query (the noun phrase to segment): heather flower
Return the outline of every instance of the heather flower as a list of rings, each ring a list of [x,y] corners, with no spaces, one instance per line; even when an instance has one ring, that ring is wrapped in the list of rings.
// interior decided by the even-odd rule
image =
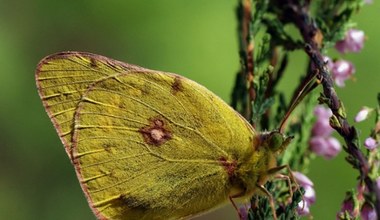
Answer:
[[[329,119],[332,115],[332,111],[328,108],[323,107],[325,106],[319,105],[317,106],[316,106],[314,110],[314,114],[317,116],[318,120],[329,120]]]
[[[345,216],[345,212],[347,212],[349,216],[353,219],[356,215],[355,207],[353,199],[349,197],[350,198],[345,199],[341,207],[341,208],[340,212],[337,213],[337,218],[335,219],[342,219],[343,216]],[[346,219],[345,217],[344,219]]]
[[[336,138],[332,137],[325,137],[315,136],[317,137],[312,137],[309,143],[310,145],[310,149],[316,154],[320,156],[322,156],[326,159],[331,159],[335,157],[341,151],[341,147],[340,143]]]
[[[305,175],[302,173],[297,171],[293,171],[292,173],[298,184],[302,186],[314,186],[313,182]]]
[[[314,113],[317,117],[317,120],[313,126],[312,131],[312,136],[309,142],[310,150],[317,154],[317,155],[322,156],[327,159],[330,159],[336,156],[341,150],[341,146],[339,142],[336,138],[330,136],[333,131],[329,123],[329,119],[332,115],[331,110],[322,106],[317,106],[314,111]]]
[[[329,123],[329,119],[332,115],[332,111],[328,108],[326,108],[320,105],[319,105],[315,107],[314,112],[317,118],[317,120],[313,126],[312,131],[312,136],[330,136],[333,130],[330,125]]]
[[[309,215],[310,213],[310,205],[307,201],[303,200],[301,200],[298,204],[297,211],[298,215],[303,216]]]
[[[344,81],[352,77],[352,76],[355,72],[355,68],[353,64],[351,62],[344,60],[339,60],[333,63],[335,64],[331,70],[332,77],[338,87],[344,87],[345,85]]]
[[[365,106],[363,107],[362,107],[360,111],[359,111],[355,117],[354,121],[356,122],[360,122],[368,118],[368,117],[370,113],[373,109],[369,108]]]
[[[306,176],[303,174],[299,172],[295,171],[296,172],[292,172],[292,173],[298,184],[304,188],[305,192],[303,197],[309,205],[314,204],[316,199],[316,194],[314,188],[313,189],[314,185],[313,182]]]
[[[367,149],[371,150],[375,149],[378,145],[379,144],[374,138],[370,137],[369,137],[365,140],[364,145]]]
[[[336,41],[335,48],[341,53],[354,52],[358,52],[363,48],[365,39],[365,35],[363,31],[355,29],[351,29],[347,31],[347,32],[344,39],[337,42]]]
[[[330,125],[329,122],[329,118],[323,119],[319,118],[315,123],[312,128],[312,136],[321,136],[325,137],[331,135],[332,131],[333,133],[333,129]]]
[[[326,66],[328,70],[331,74],[337,86],[342,87],[346,86],[345,85],[344,81],[350,78],[355,73],[355,69],[354,65],[350,62],[345,60],[339,60],[334,62],[330,57],[324,56],[324,60],[326,64]]]
[[[310,214],[310,206],[315,203],[316,198],[316,194],[314,189],[313,187],[313,183],[308,177],[303,174],[299,172],[295,171],[296,172],[292,172],[292,173],[298,184],[304,188],[305,192],[303,196],[303,200],[298,203],[297,211],[299,215],[303,216],[306,215]]]
[[[361,210],[361,219],[364,220],[377,220],[377,216],[376,212],[373,207],[373,206],[366,202],[365,202],[362,207]]]

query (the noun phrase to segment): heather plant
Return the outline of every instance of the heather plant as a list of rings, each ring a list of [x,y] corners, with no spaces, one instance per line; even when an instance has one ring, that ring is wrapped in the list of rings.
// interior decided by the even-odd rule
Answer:
[[[354,74],[360,74],[353,63],[343,55],[350,53],[358,53],[365,47],[366,35],[353,21],[352,16],[359,12],[361,8],[372,2],[360,0],[302,1],[285,0],[281,1],[265,0],[259,1],[241,0],[237,9],[241,67],[237,75],[232,96],[232,106],[240,112],[258,131],[277,129],[295,137],[289,147],[278,160],[278,164],[288,164],[293,171],[291,175],[298,182],[300,190],[294,188],[293,198],[289,200],[289,190],[285,181],[268,182],[266,186],[276,201],[276,214],[279,219],[297,219],[301,216],[312,216],[310,208],[316,200],[318,195],[311,180],[307,177],[308,167],[315,157],[321,157],[332,161],[343,148],[346,160],[357,173],[357,184],[347,190],[346,197],[342,199],[342,209],[337,211],[336,219],[376,219],[380,209],[379,147],[380,136],[380,94],[377,98],[379,106],[363,107],[355,117],[354,122],[360,122],[374,116],[375,124],[370,134],[359,132],[357,128],[349,123],[344,105],[334,87],[349,89],[345,82],[354,79]],[[278,87],[279,82],[290,74],[287,70],[291,52],[301,50],[308,59],[308,63],[299,82],[294,84],[294,92],[292,97],[288,97]],[[250,204],[239,210],[248,219],[267,219],[273,216],[268,198],[254,195]],[[339,141],[335,136],[340,136],[343,141]]]

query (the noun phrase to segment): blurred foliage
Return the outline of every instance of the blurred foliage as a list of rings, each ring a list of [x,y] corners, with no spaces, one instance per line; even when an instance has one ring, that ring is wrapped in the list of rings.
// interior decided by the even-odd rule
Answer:
[[[230,101],[230,94],[239,65],[238,45],[235,14],[236,1],[181,1],[175,0],[153,1],[96,1],[82,0],[52,1],[45,0],[27,1],[0,0],[0,81],[2,85],[0,89],[0,219],[94,219],[78,183],[74,170],[39,100],[34,80],[34,69],[39,60],[49,54],[60,51],[75,50],[92,52],[149,68],[178,73],[201,83],[227,101]],[[377,60],[380,45],[376,40],[380,35],[380,30],[376,17],[380,9],[380,3],[375,1],[374,5],[367,5],[355,19],[368,37],[364,50],[359,54],[345,55],[345,59],[351,60],[355,63],[357,71],[355,82],[348,82],[346,88],[337,90],[344,103],[351,121],[358,110],[364,105],[375,107],[380,78],[380,64]],[[312,208],[314,219],[334,219],[347,189],[355,187],[355,178],[357,174],[346,164],[343,153],[337,158],[328,162],[320,158],[311,164],[309,177],[313,180],[317,193],[317,202]],[[305,69],[306,63],[302,52],[290,53],[289,69],[279,87],[285,89],[291,94],[293,83]],[[236,219],[237,215],[230,206],[226,209],[209,214],[203,219]],[[361,142],[369,134],[373,120],[357,124],[361,132]],[[337,55],[332,49],[328,54],[333,57]]]

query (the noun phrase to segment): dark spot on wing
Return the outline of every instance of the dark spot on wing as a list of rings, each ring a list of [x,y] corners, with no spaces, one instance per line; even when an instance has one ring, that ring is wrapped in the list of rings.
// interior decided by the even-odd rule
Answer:
[[[183,87],[182,81],[181,77],[177,76],[174,79],[174,81],[171,87],[172,87],[172,90],[171,90],[174,95],[179,92],[182,92],[184,88]]]
[[[94,68],[97,67],[97,62],[95,58],[91,57],[90,58],[90,66]]]
[[[162,145],[163,144],[172,138],[172,133],[168,128],[164,120],[158,117],[156,117],[149,120],[149,125],[139,129],[140,134],[141,133],[143,137],[145,142],[151,145],[158,146]]]

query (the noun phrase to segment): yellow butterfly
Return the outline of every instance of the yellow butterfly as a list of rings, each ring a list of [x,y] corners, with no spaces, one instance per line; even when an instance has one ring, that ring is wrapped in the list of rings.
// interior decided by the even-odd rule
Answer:
[[[290,139],[277,132],[259,133],[254,130],[251,125],[227,104],[204,87],[186,78],[175,74],[151,70],[117,61],[98,55],[80,52],[62,52],[44,58],[38,65],[36,72],[37,87],[44,106],[56,129],[74,166],[82,188],[93,211],[99,219],[175,219],[194,216],[205,212],[231,201],[236,198],[248,199],[255,193],[271,196],[263,186],[270,176],[286,166],[276,166],[276,155],[283,150]]]

